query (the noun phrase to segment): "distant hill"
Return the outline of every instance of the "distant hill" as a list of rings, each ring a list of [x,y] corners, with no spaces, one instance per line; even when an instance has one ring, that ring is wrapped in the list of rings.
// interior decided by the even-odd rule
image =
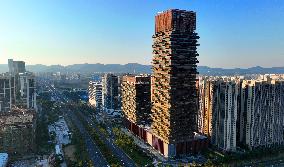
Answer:
[[[102,64],[99,63],[95,64],[77,64],[65,66],[59,65],[54,65],[48,66],[39,64],[37,65],[27,65],[27,70],[33,72],[80,72],[84,73],[103,72],[108,72],[131,73],[150,73],[152,72],[151,67],[151,65],[144,65],[136,63],[129,63],[124,65],[118,64]],[[215,68],[211,68],[207,66],[198,66],[198,70],[200,74],[207,75],[233,75],[256,74],[280,74],[280,73],[284,74],[284,67],[278,67],[264,68],[259,66],[248,68],[237,68],[231,69]],[[6,64],[0,64],[0,73],[3,73],[8,71],[8,65]]]

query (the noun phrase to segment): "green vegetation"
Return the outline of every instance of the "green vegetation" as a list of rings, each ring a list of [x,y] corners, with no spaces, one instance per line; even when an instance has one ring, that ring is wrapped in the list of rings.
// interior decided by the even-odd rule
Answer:
[[[36,129],[36,136],[35,143],[36,141],[37,150],[39,154],[46,154],[50,153],[53,149],[54,148],[54,144],[48,142],[52,140],[49,136],[48,129],[48,124],[46,120],[45,120],[42,116],[38,118]]]
[[[91,167],[93,166],[88,154],[86,146],[84,140],[81,135],[78,129],[73,125],[69,119],[66,119],[67,122],[69,127],[72,132],[72,138],[71,145],[73,145],[75,146],[75,150],[74,155],[76,160],[73,162],[70,160],[66,160],[68,166],[77,167],[83,167],[88,166],[86,167]]]
[[[141,166],[150,165],[152,161],[151,157],[147,156],[147,154],[146,153],[142,151],[142,149],[135,144],[133,138],[132,138],[125,134],[118,128],[113,128],[113,133],[114,133],[116,137],[115,144],[117,145],[125,151],[135,162],[138,166]]]
[[[42,109],[41,113],[36,116],[38,116],[37,121],[36,128],[35,141],[37,149],[38,154],[49,154],[54,148],[54,144],[52,143],[52,139],[53,139],[49,134],[48,129],[48,125],[50,124],[51,118],[55,119],[56,116],[53,115],[51,111],[50,113],[50,108],[52,108],[53,104],[53,103],[43,98],[40,98],[44,96],[40,96],[39,103],[41,105]]]
[[[204,166],[208,167],[227,166],[243,165],[249,163],[259,163],[262,161],[278,159],[283,159],[284,157],[284,147],[278,146],[279,147],[267,148],[261,148],[250,151],[248,150],[244,153],[230,153],[224,154],[224,155],[215,151],[212,151],[208,150],[202,153],[208,160]]]
[[[85,122],[85,121],[81,116],[80,114],[77,114],[77,116],[83,124],[86,129],[93,138],[96,144],[99,148],[101,152],[109,164],[113,167],[122,167],[122,165],[118,158],[114,156],[112,152],[107,146],[101,139],[97,133],[97,131]]]
[[[117,157],[115,157],[111,151],[102,140],[101,140],[96,131],[94,128],[90,128],[89,131],[91,131],[91,134],[95,142],[99,148],[103,155],[111,166],[116,167],[121,166],[121,163]]]

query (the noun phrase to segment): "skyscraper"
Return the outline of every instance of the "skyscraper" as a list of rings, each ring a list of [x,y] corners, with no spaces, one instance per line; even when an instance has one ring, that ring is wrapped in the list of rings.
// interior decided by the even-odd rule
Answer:
[[[152,88],[152,94],[151,98],[152,104],[152,118],[153,122],[151,127],[154,135],[163,142],[165,147],[161,150],[167,151],[168,149],[169,155],[175,155],[176,153],[188,153],[192,149],[190,144],[194,138],[194,132],[197,132],[197,123],[198,101],[196,85],[197,64],[198,62],[197,57],[198,55],[197,50],[199,35],[195,32],[196,28],[196,12],[174,9],[172,10],[168,10],[157,15],[155,19],[155,33],[153,36],[153,55],[152,64],[153,74],[151,86]]]

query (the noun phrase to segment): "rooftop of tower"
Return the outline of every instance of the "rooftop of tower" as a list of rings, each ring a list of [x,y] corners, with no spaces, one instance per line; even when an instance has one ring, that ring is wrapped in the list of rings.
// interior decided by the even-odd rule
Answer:
[[[196,13],[193,11],[189,11],[177,9],[170,9],[162,12],[158,12],[158,15],[155,16],[155,31],[156,33],[160,32],[173,31],[192,32],[196,29]]]

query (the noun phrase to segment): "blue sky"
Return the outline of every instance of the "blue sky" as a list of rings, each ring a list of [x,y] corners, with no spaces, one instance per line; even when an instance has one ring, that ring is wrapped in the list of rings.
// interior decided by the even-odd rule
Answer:
[[[200,37],[199,57],[200,65],[206,65],[212,67],[223,67],[227,68],[238,67],[248,67],[260,65],[266,67],[284,66],[284,0],[278,0],[119,0],[13,0],[0,0],[0,64],[5,64],[8,58],[12,58],[25,61],[29,64],[60,64],[64,65],[78,63],[104,63],[108,64],[115,63],[133,63],[150,64],[152,55],[152,36],[154,32],[154,17],[157,12],[173,8],[197,11],[197,31]]]

